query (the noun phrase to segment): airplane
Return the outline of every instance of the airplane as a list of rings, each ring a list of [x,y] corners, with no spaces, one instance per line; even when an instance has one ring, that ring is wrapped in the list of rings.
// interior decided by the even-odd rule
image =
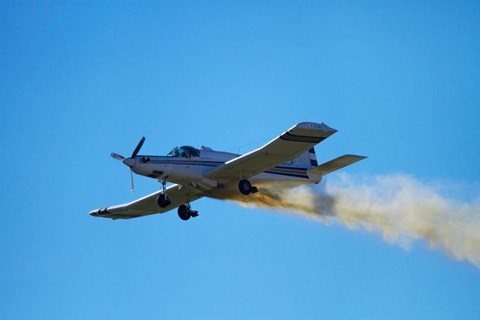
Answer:
[[[318,165],[314,146],[338,131],[323,123],[303,122],[295,125],[260,148],[242,155],[214,150],[208,147],[195,148],[190,146],[175,147],[166,156],[148,155],[138,155],[145,141],[145,136],[140,140],[130,157],[126,158],[116,153],[110,154],[113,158],[121,161],[130,168],[133,189],[133,172],[137,174],[158,180],[162,185],[160,190],[129,203],[111,206],[90,211],[90,216],[117,219],[128,219],[166,212],[177,208],[178,217],[185,221],[198,216],[198,211],[192,209],[191,203],[203,197],[228,200],[235,196],[249,197],[254,193],[261,192],[262,187],[269,186],[295,187],[305,184],[318,184],[325,175],[366,158],[367,157],[347,154]],[[167,187],[167,182],[174,183]]]

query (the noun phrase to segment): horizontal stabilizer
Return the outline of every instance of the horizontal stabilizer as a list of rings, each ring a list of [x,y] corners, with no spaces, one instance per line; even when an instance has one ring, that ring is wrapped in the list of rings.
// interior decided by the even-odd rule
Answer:
[[[319,166],[313,167],[310,171],[317,174],[325,175],[342,168],[364,159],[368,157],[363,156],[353,155],[344,155],[339,157],[322,164]]]

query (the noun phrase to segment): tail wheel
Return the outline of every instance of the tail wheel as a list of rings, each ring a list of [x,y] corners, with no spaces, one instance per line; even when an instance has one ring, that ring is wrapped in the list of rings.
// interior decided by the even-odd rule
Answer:
[[[185,204],[183,204],[178,207],[178,215],[180,218],[181,219],[185,221],[190,219],[191,215],[192,217],[189,207]]]
[[[164,208],[165,208],[171,204],[171,202],[169,198],[166,194],[161,193],[157,198],[157,203],[159,207]]]
[[[239,185],[238,183],[239,190],[242,194],[246,195],[250,195],[248,194],[252,193],[252,187],[251,183],[247,180],[243,179],[244,180],[240,180]]]

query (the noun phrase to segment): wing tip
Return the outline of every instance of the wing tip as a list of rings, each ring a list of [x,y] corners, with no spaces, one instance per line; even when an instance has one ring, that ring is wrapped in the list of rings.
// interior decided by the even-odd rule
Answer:
[[[109,212],[108,213],[108,208],[98,208],[100,209],[91,210],[89,213],[90,216],[97,217],[108,217],[112,214]]]
[[[302,129],[316,130],[320,130],[326,132],[336,132],[339,131],[335,129],[330,127],[324,123],[323,122],[319,123],[311,122],[301,122],[294,126]]]
[[[300,122],[287,131],[293,134],[307,136],[312,136],[326,138],[332,135],[338,131],[338,130],[330,127],[324,123],[306,122]]]

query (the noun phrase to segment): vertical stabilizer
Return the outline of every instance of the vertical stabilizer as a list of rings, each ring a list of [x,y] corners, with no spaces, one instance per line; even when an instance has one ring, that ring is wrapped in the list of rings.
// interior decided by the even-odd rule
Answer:
[[[308,169],[309,168],[318,166],[315,150],[316,149],[312,148],[310,150],[300,156],[296,158],[291,161],[291,164],[296,167],[306,168]]]

